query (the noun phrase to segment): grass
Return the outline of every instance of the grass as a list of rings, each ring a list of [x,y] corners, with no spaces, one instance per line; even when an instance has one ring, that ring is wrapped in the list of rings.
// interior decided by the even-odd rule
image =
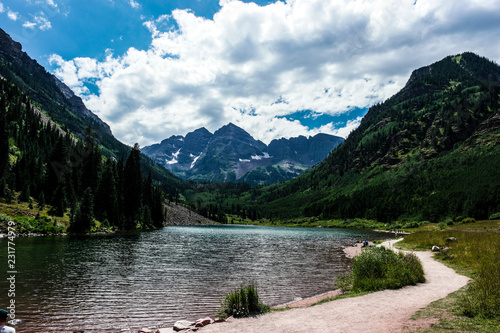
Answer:
[[[62,217],[49,216],[48,211],[50,207],[44,207],[44,209],[40,209],[36,203],[31,204],[24,202],[18,202],[14,201],[10,203],[0,201],[0,215],[4,216],[0,220],[0,232],[6,232],[7,226],[4,220],[12,220],[16,222],[16,234],[29,233],[36,233],[43,234],[60,233],[65,232],[69,224],[69,216],[67,213]]]
[[[265,313],[270,311],[270,307],[261,302],[255,284],[249,284],[249,285],[241,287],[228,293],[222,303],[218,313],[219,318],[227,318],[231,316],[237,318],[253,316]]]
[[[425,231],[406,236],[403,242],[398,243],[399,247],[409,250],[427,250],[434,245],[448,249],[435,254],[437,259],[454,269],[459,273],[473,278],[469,285],[439,301],[433,303],[416,314],[413,319],[428,318],[439,318],[439,322],[428,328],[414,330],[419,332],[500,332],[500,261],[500,233],[498,227],[500,221],[494,220],[492,221],[481,221],[464,224],[454,224],[441,231]]]
[[[433,302],[426,307],[415,313],[411,318],[413,320],[420,320],[439,319],[429,327],[418,328],[408,331],[407,333],[446,333],[450,332],[465,333],[490,333],[499,332],[500,323],[500,319],[471,318],[461,315],[457,310],[459,300],[463,297],[468,287],[464,287],[442,299]]]

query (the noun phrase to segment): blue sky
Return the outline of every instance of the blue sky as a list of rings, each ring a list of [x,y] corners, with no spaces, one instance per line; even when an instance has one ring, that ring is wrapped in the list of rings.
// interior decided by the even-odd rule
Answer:
[[[359,123],[370,106],[387,99],[402,88],[413,70],[454,54],[471,51],[499,62],[500,1],[494,0],[360,0],[218,1],[196,0],[86,0],[0,0],[0,27],[22,44],[25,51],[74,90],[94,112],[110,125],[115,136],[129,145],[138,141],[142,147],[176,134],[182,135],[204,126],[212,132],[229,122],[239,125],[255,137],[267,143],[274,138],[316,134],[322,132],[346,137]]]

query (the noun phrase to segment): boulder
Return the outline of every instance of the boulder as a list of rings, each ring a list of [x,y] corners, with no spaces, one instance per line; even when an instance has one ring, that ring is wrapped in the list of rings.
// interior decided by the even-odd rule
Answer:
[[[154,332],[149,329],[147,328],[142,328],[137,332],[140,333],[152,333]]]
[[[448,237],[446,240],[447,243],[456,242],[457,240],[457,238],[453,237]]]
[[[196,327],[203,327],[207,325],[215,323],[214,322],[213,318],[207,317],[206,318],[198,319],[195,324]]]
[[[432,246],[432,251],[435,252],[439,252],[440,250],[441,249],[437,246],[436,245]]]
[[[193,328],[190,326],[194,326],[195,323],[190,321],[184,320],[180,320],[175,323],[173,327],[174,331],[178,332],[180,331],[187,330]]]

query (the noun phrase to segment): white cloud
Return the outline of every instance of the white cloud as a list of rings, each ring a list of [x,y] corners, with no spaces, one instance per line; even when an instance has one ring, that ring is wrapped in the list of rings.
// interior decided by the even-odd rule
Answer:
[[[140,8],[140,4],[134,0],[129,0],[129,5],[130,3],[131,7],[135,9]]]
[[[402,88],[413,69],[429,64],[451,54],[472,51],[495,60],[500,60],[500,49],[492,42],[500,33],[500,1],[463,0],[460,5],[444,0],[419,0],[415,6],[413,0],[375,0],[367,1],[291,0],[262,6],[238,1],[221,1],[222,8],[211,20],[199,17],[189,10],[178,10],[143,23],[153,36],[149,50],[130,49],[123,55],[108,54],[104,60],[81,58],[66,60],[54,55],[51,59],[58,67],[56,75],[83,97],[90,109],[97,111],[102,118],[109,123],[118,138],[130,144],[137,142],[144,145],[159,141],[174,134],[183,134],[203,126],[212,131],[231,121],[245,129],[255,137],[266,142],[282,136],[313,135],[320,131],[345,136],[359,125],[360,118],[352,119],[341,129],[332,124],[311,130],[297,121],[290,121],[281,117],[302,110],[310,110],[319,114],[340,115],[356,107],[364,108],[386,99]],[[99,89],[99,95],[92,95],[84,85],[89,82],[95,83]]]
[[[34,29],[37,25],[37,23],[28,21],[24,22],[22,26],[29,29]]]
[[[54,2],[54,0],[48,0],[46,1],[47,5],[48,5],[54,8],[57,8],[58,7],[57,3]]]
[[[12,21],[17,21],[17,20],[19,17],[19,13],[17,12],[11,11],[13,10],[8,9],[7,15],[9,19],[14,20]]]
[[[3,13],[5,10],[3,3],[0,2],[0,13]]]
[[[42,16],[35,16],[34,18],[38,25],[39,29],[43,31],[48,30],[52,28],[51,22],[46,18]]]
[[[52,28],[51,22],[45,17],[43,16],[43,12],[39,15],[32,15],[33,19],[33,21],[26,21],[21,25],[24,27],[28,29],[33,29],[37,28],[43,31],[44,31],[48,30]]]

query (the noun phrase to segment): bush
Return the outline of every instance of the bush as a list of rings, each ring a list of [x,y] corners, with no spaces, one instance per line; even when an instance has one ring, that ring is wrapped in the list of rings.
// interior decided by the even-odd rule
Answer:
[[[262,303],[259,298],[257,290],[254,284],[249,284],[249,285],[241,287],[229,293],[221,304],[218,314],[219,318],[226,318],[232,316],[236,318],[252,316],[262,314],[270,311],[270,307]]]
[[[500,219],[500,212],[496,213],[495,213],[489,216],[489,219],[492,220]]]
[[[466,218],[462,220],[461,223],[465,224],[470,223],[476,222],[477,221],[473,218]]]
[[[414,285],[417,283],[425,282],[423,268],[419,259],[413,254],[395,253],[382,247],[372,247],[362,252],[362,254],[354,258],[351,272],[352,286],[352,291],[356,292],[367,291],[374,291],[386,289],[397,289],[407,285]]]

